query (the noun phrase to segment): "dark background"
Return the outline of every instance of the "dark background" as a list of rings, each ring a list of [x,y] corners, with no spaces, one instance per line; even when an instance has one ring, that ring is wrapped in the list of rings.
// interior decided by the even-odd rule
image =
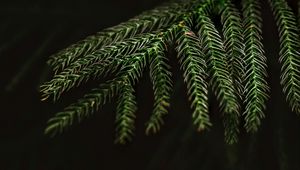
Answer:
[[[84,0],[22,1],[0,1],[0,104],[1,108],[0,125],[0,170],[77,170],[109,169],[182,170],[209,169],[230,170],[234,169],[243,170],[249,169],[262,170],[268,169],[279,170],[300,170],[300,118],[290,111],[287,106],[279,84],[280,67],[278,63],[278,37],[270,11],[265,1],[263,2],[264,32],[264,44],[268,60],[269,82],[271,86],[271,96],[267,106],[266,116],[257,134],[246,134],[242,129],[239,144],[229,146],[224,143],[221,115],[218,111],[216,101],[211,102],[211,116],[214,125],[209,132],[197,133],[191,124],[191,113],[184,85],[176,64],[172,64],[175,82],[170,113],[166,118],[166,123],[158,134],[153,136],[145,136],[144,131],[144,124],[151,111],[153,98],[149,78],[146,74],[137,87],[138,110],[136,125],[136,134],[132,142],[124,146],[113,144],[114,138],[114,117],[115,103],[106,105],[101,111],[62,135],[52,138],[42,135],[47,121],[53,114],[74,101],[88,89],[89,85],[81,87],[64,96],[61,101],[55,104],[51,101],[41,102],[38,90],[40,84],[50,79],[52,74],[46,64],[48,56],[73,43],[104,28],[115,25],[163,2],[158,0]],[[294,8],[296,1],[290,1]]]

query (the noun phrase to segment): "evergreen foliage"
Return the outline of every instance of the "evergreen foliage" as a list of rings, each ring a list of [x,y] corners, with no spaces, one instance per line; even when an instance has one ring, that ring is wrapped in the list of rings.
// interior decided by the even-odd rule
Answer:
[[[299,87],[300,81],[300,46],[299,27],[297,27],[297,22],[296,17],[292,10],[288,5],[286,1],[280,0],[269,0],[270,5],[272,8],[273,12],[278,28],[280,43],[280,59],[282,75],[281,76],[281,83],[283,87],[283,91],[289,104],[293,111],[299,114],[300,112],[300,85]]]
[[[66,130],[76,122],[80,122],[95,112],[102,106],[116,97],[117,101],[116,112],[116,138],[115,142],[123,144],[131,140],[134,134],[137,106],[135,92],[136,85],[148,66],[154,95],[153,111],[149,119],[146,123],[146,134],[157,133],[164,123],[164,118],[168,113],[173,85],[171,68],[169,64],[169,60],[178,60],[185,82],[192,110],[192,118],[195,128],[199,131],[208,130],[212,125],[210,119],[208,95],[210,88],[217,99],[223,120],[225,141],[230,144],[237,142],[243,116],[246,132],[256,132],[265,116],[264,112],[270,91],[267,80],[267,60],[262,42],[262,27],[261,6],[259,0],[244,0],[240,1],[226,0],[178,0],[165,4],[118,25],[104,30],[82,40],[51,56],[48,62],[55,74],[52,79],[41,86],[42,100],[52,98],[55,102],[65,92],[90,80],[108,78],[108,80],[90,91],[75,103],[68,106],[49,120],[45,133],[53,136]],[[292,110],[298,114],[300,113],[300,46],[299,27],[296,16],[285,0],[268,0],[278,28],[280,46],[281,84],[288,103]],[[168,51],[175,49],[177,58],[169,55]],[[220,25],[215,22],[216,16],[220,16]],[[237,7],[241,4],[241,10]]]
[[[244,29],[245,43],[245,58],[244,58],[246,70],[244,79],[245,85],[245,92],[244,90],[245,98],[244,102],[245,104],[245,113],[244,111],[245,119],[245,127],[248,132],[255,132],[260,124],[261,120],[264,116],[264,112],[266,104],[266,100],[268,99],[269,86],[266,80],[267,75],[266,66],[267,68],[266,58],[264,54],[264,50],[262,42],[262,26],[261,9],[259,1],[253,0],[245,0],[243,4]]]
[[[203,50],[205,54],[208,67],[208,73],[210,77],[210,84],[219,102],[221,110],[224,114],[225,138],[227,142],[232,143],[236,141],[238,132],[239,120],[239,115],[240,105],[238,101],[237,93],[235,91],[234,86],[233,79],[229,72],[229,65],[227,61],[226,55],[223,42],[218,32],[210,18],[203,13],[200,13],[197,18],[197,22],[198,34],[203,45]]]
[[[208,113],[208,99],[207,95],[208,93],[207,76],[206,72],[207,66],[206,67],[205,57],[202,51],[198,51],[201,49],[200,40],[192,30],[186,25],[182,25],[179,29],[177,37],[178,37],[177,41],[178,45],[177,47],[179,62],[184,73],[184,80],[187,85],[189,97],[192,102],[191,106],[194,112],[192,116],[194,121],[194,123],[197,127],[198,131],[201,131],[211,126]]]

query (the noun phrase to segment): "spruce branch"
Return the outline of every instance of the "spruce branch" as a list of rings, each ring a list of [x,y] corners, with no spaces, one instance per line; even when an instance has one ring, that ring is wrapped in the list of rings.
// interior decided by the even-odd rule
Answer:
[[[242,19],[238,8],[233,0],[178,0],[146,12],[128,21],[95,34],[53,55],[48,62],[55,73],[53,79],[41,86],[42,100],[52,97],[55,101],[65,92],[92,79],[110,78],[106,82],[93,89],[75,103],[68,106],[49,120],[45,133],[53,136],[66,130],[75,122],[80,122],[113,98],[117,96],[116,122],[116,137],[115,142],[123,144],[131,140],[134,134],[137,103],[134,88],[139,79],[143,76],[145,68],[149,67],[150,79],[153,87],[154,99],[152,114],[146,124],[146,134],[157,133],[164,123],[164,116],[168,114],[172,89],[172,76],[169,63],[172,58],[166,54],[172,48],[176,49],[179,66],[182,71],[192,109],[192,120],[198,131],[209,129],[213,125],[210,121],[208,106],[208,89],[211,88],[217,99],[222,115],[225,132],[225,141],[230,144],[237,142],[238,138],[240,122],[241,102],[245,103],[245,110],[243,114],[245,121],[244,126],[247,132],[256,132],[265,116],[266,103],[269,98],[269,86],[267,82],[267,60],[262,42],[262,22],[260,2],[255,0],[242,0]],[[278,29],[280,44],[281,83],[286,99],[293,111],[300,114],[300,35],[296,17],[285,0],[269,0]],[[220,22],[214,22],[220,15]],[[220,34],[218,31],[219,25],[221,29]]]
[[[171,87],[171,73],[167,70],[164,69],[164,67],[168,68],[169,66],[162,60],[166,60],[161,53],[153,61],[150,66],[150,74],[153,84],[155,100],[154,104],[155,106],[152,114],[149,121],[146,124],[146,134],[149,134],[151,132],[155,133],[160,130],[160,127],[163,122],[162,116],[168,113],[167,108],[169,106],[169,102]],[[208,113],[207,98],[205,88],[207,91],[205,82],[199,82],[203,78],[197,78],[194,75],[192,79],[196,79],[194,84],[187,82],[188,84],[190,99],[194,98],[192,103],[192,107],[194,110],[193,115],[194,123],[199,131],[201,131],[212,125],[210,124]],[[169,43],[172,41],[177,41],[178,37],[177,33],[181,32],[179,27],[181,27],[183,23],[187,23],[192,28],[192,20],[193,12],[182,15],[182,21],[172,26],[163,33],[165,42]],[[197,55],[198,52],[195,52],[197,48],[197,38],[196,41],[191,40],[187,40],[187,44],[192,43],[196,42],[195,46],[191,44],[193,49],[189,49],[183,52],[189,53],[190,52],[196,54],[187,54],[190,55]],[[205,8],[211,7],[210,3],[213,1],[207,1],[202,3],[201,4],[201,8],[208,12],[209,10]],[[196,70],[201,72],[201,66],[197,68],[188,69],[190,70],[185,69],[184,74],[187,75],[189,71],[193,71],[195,73]],[[196,4],[194,8],[198,10],[200,5]],[[197,86],[198,83],[198,89],[192,89],[191,85],[192,86]],[[180,46],[189,47],[189,45],[181,45],[177,48],[181,48]],[[180,49],[178,49],[180,53],[179,55],[184,55]],[[193,67],[198,67],[195,65],[200,63],[192,63],[195,64]],[[157,84],[160,79],[161,85]],[[179,44],[181,40],[180,40],[175,44]],[[155,66],[151,65],[155,62]],[[162,76],[158,80],[158,76]],[[199,93],[204,92],[204,95]],[[185,29],[189,29],[187,26]],[[161,51],[165,51],[162,48]],[[163,76],[166,79],[162,79]],[[202,86],[205,89],[201,89]],[[201,102],[205,102],[202,105]],[[195,60],[191,62],[196,62]],[[184,61],[180,61],[184,63]]]
[[[300,53],[300,42],[299,29],[297,26],[297,21],[295,15],[292,10],[288,5],[286,1],[282,0],[269,0],[270,5],[272,9],[278,29],[280,45],[280,56],[279,60],[281,64],[281,84],[283,87],[283,91],[286,96],[286,99],[293,111],[300,115],[300,57],[299,59]]]
[[[58,113],[52,118],[48,121],[48,125],[45,131],[46,134],[53,136],[58,133],[62,133],[65,129],[72,125],[75,117],[79,117],[78,118],[79,123],[83,117],[86,117],[91,113],[95,112],[98,108],[106,103],[106,101],[111,99],[118,91],[124,87],[120,85],[129,83],[133,86],[142,75],[147,62],[147,59],[152,58],[155,53],[159,47],[160,36],[151,43],[151,48],[147,48],[143,49],[143,52],[133,54],[130,60],[125,60],[122,65],[119,72],[116,74],[116,78],[112,80],[107,83],[101,84],[99,88],[92,90],[91,93],[87,94],[81,99],[79,99],[77,103],[72,104],[64,109],[64,111]],[[128,111],[136,109],[133,108],[127,108]],[[116,140],[121,143],[126,141],[120,140]],[[119,118],[117,122],[123,122]],[[90,109],[90,107],[95,107],[95,109]],[[126,116],[121,118],[126,119]],[[123,135],[118,133],[119,135],[121,136]],[[122,110],[120,105],[119,109],[120,108]],[[121,125],[116,126],[120,127]]]
[[[245,47],[243,42],[243,38],[241,14],[240,13],[233,3],[229,1],[228,1],[224,3],[224,7],[221,13],[221,23],[223,27],[222,30],[223,35],[224,39],[224,44],[226,52],[228,59],[229,68],[229,72],[233,80],[239,96],[243,95],[244,91],[243,82],[242,82],[244,74],[245,67],[244,56],[244,49]]]
[[[134,60],[123,64],[124,65],[119,73],[116,78],[105,83],[100,85],[99,87],[92,90],[81,99],[79,99],[76,103],[72,104],[64,109],[64,111],[58,113],[52,118],[48,121],[48,125],[45,131],[45,134],[50,134],[52,137],[58,133],[62,133],[66,129],[73,124],[75,117],[80,123],[83,118],[88,117],[92,113],[98,110],[99,107],[103,106],[106,102],[111,100],[115,95],[119,93],[119,90],[123,87],[124,83],[128,83],[130,80],[134,80],[130,82],[133,83],[142,75],[142,71],[145,66],[145,59],[146,59],[145,55],[137,55]]]
[[[168,3],[162,6],[152,10],[143,13],[138,16],[131,19],[130,20],[110,28],[104,30],[86,38],[87,39],[82,40],[51,56],[48,62],[55,72],[62,70],[67,66],[78,58],[83,57],[100,48],[118,41],[122,41],[123,39],[132,37],[141,33],[154,31],[159,29],[168,27],[171,24],[177,21],[180,16],[190,5],[189,3],[180,2],[171,2],[173,3]]]
[[[137,110],[136,101],[134,93],[134,89],[132,85],[128,82],[126,80],[120,89],[120,94],[117,102],[116,117],[116,121],[115,119],[116,125],[116,136],[115,143],[126,144],[127,142],[132,140],[132,137],[134,133],[135,125],[134,126],[136,116],[135,115],[135,114]]]
[[[224,47],[222,40],[219,34],[210,18],[203,13],[199,13],[197,19],[197,23],[198,35],[200,38],[203,49],[205,55],[206,61],[208,68],[208,72],[210,79],[209,85],[210,84],[217,98],[220,103],[219,105],[224,115],[225,137],[225,141],[230,144],[237,142],[238,138],[239,128],[239,116],[240,105],[234,88],[234,84],[228,70],[228,65]]]
[[[205,58],[204,54],[203,54],[199,38],[195,34],[189,27],[184,25],[184,21],[180,26],[177,41],[178,47],[177,45],[176,49],[178,53],[179,62],[184,73],[184,81],[187,85],[189,99],[192,102],[191,107],[193,110],[193,122],[196,126],[198,131],[202,131],[209,128],[212,125],[209,119],[208,110],[208,96],[206,67]]]
[[[155,57],[150,58],[150,78],[153,85],[154,95],[154,106],[153,111],[149,120],[146,124],[146,134],[155,133],[159,131],[160,130],[160,126],[164,123],[163,118],[163,116],[167,114],[169,110],[167,110],[170,105],[170,100],[172,88],[172,82],[171,78],[172,74],[170,71],[170,66],[166,63],[168,63],[168,60],[165,55],[166,51],[165,46],[163,41],[161,45],[160,45]]]
[[[139,36],[128,39],[110,46],[108,46],[96,51],[91,54],[79,59],[71,64],[61,72],[58,74],[54,75],[53,79],[41,86],[41,91],[43,94],[43,98],[44,100],[52,96],[55,102],[60,97],[62,93],[67,91],[71,89],[72,87],[80,85],[82,82],[87,81],[91,78],[95,78],[115,72],[119,67],[123,60],[131,57],[130,55],[144,48],[156,35],[149,33],[147,34],[143,34]]]
[[[72,104],[65,108],[62,112],[58,112],[54,117],[49,119],[47,127],[45,130],[45,134],[49,134],[50,136],[54,136],[59,133],[61,133],[70,127],[74,123],[75,119],[79,122],[84,118],[89,116],[92,113],[98,110],[99,106],[100,107],[113,98],[119,90],[121,81],[119,79],[115,79],[111,81],[104,84],[102,84],[97,88],[93,89],[90,93],[85,94],[83,98],[79,99],[77,102]]]
[[[261,123],[261,119],[265,117],[264,112],[266,106],[266,102],[268,98],[269,88],[268,84],[266,80],[267,74],[267,65],[266,61],[267,59],[264,54],[264,50],[262,42],[262,25],[261,10],[260,3],[255,0],[244,0],[242,3],[243,7],[244,25],[245,49],[245,59],[246,67],[244,83],[245,83],[245,113],[244,111],[245,119],[245,127],[248,132],[255,132],[258,128]]]
[[[149,119],[146,123],[146,129],[145,131],[148,136],[151,133],[157,133],[160,129],[160,127],[163,123],[164,125],[163,116],[168,113],[168,108],[170,105],[170,101],[172,86],[172,82],[171,78],[172,74],[169,69],[171,68],[167,63],[168,60],[166,56],[167,48],[170,44],[174,37],[173,30],[175,27],[173,26],[158,34],[159,41],[156,42],[156,47],[153,51],[152,57],[149,58],[150,72],[150,78],[153,86],[154,96],[154,107],[151,115]]]

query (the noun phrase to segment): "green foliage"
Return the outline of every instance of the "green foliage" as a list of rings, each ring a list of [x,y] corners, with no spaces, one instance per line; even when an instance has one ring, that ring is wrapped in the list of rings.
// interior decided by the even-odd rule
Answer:
[[[273,12],[278,28],[280,43],[280,58],[279,60],[281,64],[281,73],[282,71],[281,79],[281,83],[283,87],[283,91],[290,106],[296,113],[300,114],[300,57],[299,59],[300,51],[300,41],[299,30],[297,26],[297,23],[295,15],[292,10],[288,5],[286,1],[280,0],[270,0],[270,5],[272,8]]]
[[[241,4],[242,18],[237,3],[229,0],[189,0],[187,1],[174,1],[140,15],[128,21],[95,34],[51,56],[48,63],[52,67],[55,74],[52,80],[41,85],[42,100],[51,98],[55,101],[67,91],[76,86],[83,85],[88,81],[101,79],[105,76],[108,80],[93,89],[76,102],[68,106],[49,120],[45,133],[53,136],[66,130],[76,122],[80,122],[95,112],[106,103],[117,97],[116,116],[116,137],[115,142],[123,144],[131,140],[134,134],[137,105],[135,90],[136,85],[149,66],[150,79],[153,86],[154,100],[152,113],[146,124],[146,134],[157,133],[164,123],[164,118],[168,113],[173,85],[171,68],[169,64],[169,60],[178,60],[187,87],[187,91],[191,105],[193,123],[198,131],[208,130],[212,125],[209,115],[209,107],[208,94],[211,89],[217,100],[223,120],[225,141],[230,144],[237,142],[240,129],[240,119],[243,114],[245,121],[244,127],[248,133],[257,131],[261,123],[261,119],[265,117],[264,113],[269,94],[269,87],[267,81],[267,60],[262,42],[262,27],[261,8],[258,0],[243,0]],[[269,0],[279,32],[280,44],[281,83],[288,102],[293,111],[300,113],[300,67],[299,54],[300,44],[299,31],[295,15],[284,0]],[[168,52],[174,48],[177,53],[176,57],[170,56]],[[214,20],[220,16],[220,24],[216,24]]]
[[[124,82],[124,83],[120,89],[120,95],[118,101],[117,109],[116,114],[116,138],[115,142],[118,143],[124,144],[132,139],[132,137],[135,125],[134,124],[135,116],[136,118],[135,113],[137,109],[134,92],[134,88],[132,86],[129,82]]]
[[[240,108],[237,95],[236,94],[233,81],[228,70],[228,65],[224,47],[223,42],[219,34],[210,18],[204,14],[200,13],[197,18],[197,22],[198,34],[203,45],[203,50],[205,54],[208,67],[208,73],[210,77],[210,84],[216,96],[220,103],[221,110],[224,114],[225,135],[227,143],[233,143],[237,141],[238,128],[239,124],[239,112]]]
[[[125,58],[143,48],[151,40],[155,37],[155,34],[149,34],[143,34],[137,37],[131,38],[121,42],[118,42],[114,44],[95,51],[88,55],[75,61],[62,71],[54,76],[52,80],[48,82],[41,86],[41,91],[44,93],[43,98],[47,100],[52,94],[54,101],[58,99],[62,93],[83,82],[83,81],[87,81],[91,78],[94,78],[112,73],[117,69]]]
[[[64,109],[64,111],[58,113],[52,118],[48,121],[48,126],[45,130],[45,134],[49,134],[52,136],[56,135],[57,133],[61,133],[70,126],[74,123],[74,119],[77,119],[78,122],[81,122],[82,119],[89,116],[90,113],[97,111],[98,108],[103,105],[108,101],[109,101],[114,97],[118,90],[119,90],[121,81],[119,79],[115,79],[105,84],[101,84],[98,88],[93,89],[90,93],[86,94],[83,98],[78,100],[77,102],[72,104]]]
[[[163,123],[163,116],[167,114],[169,110],[167,110],[170,105],[170,100],[172,88],[172,82],[171,78],[172,74],[169,69],[170,69],[170,67],[167,62],[168,62],[165,52],[164,42],[163,41],[160,45],[156,56],[151,58],[150,61],[150,75],[151,81],[153,85],[154,95],[154,105],[153,112],[149,120],[146,124],[146,134],[148,134],[152,132],[155,133],[160,130],[160,127]]]
[[[188,90],[189,98],[192,102],[191,107],[194,111],[192,116],[194,121],[194,123],[197,127],[198,131],[201,131],[210,127],[211,125],[209,118],[208,111],[208,97],[207,99],[208,90],[206,69],[205,56],[201,50],[200,41],[198,37],[195,34],[188,26],[182,25],[178,34],[177,39],[178,46],[177,47],[179,62],[184,73],[184,80],[187,85]]]
[[[264,54],[264,50],[262,42],[262,25],[261,10],[259,1],[253,0],[244,0],[243,3],[244,28],[245,44],[245,59],[246,68],[244,80],[245,84],[245,101],[244,99],[245,107],[245,113],[244,111],[245,119],[245,127],[248,132],[255,132],[258,128],[264,115],[264,111],[266,106],[266,102],[268,98],[269,87],[266,79],[267,75],[266,66],[267,68],[266,60],[267,60]]]
[[[242,22],[241,15],[239,11],[232,2],[228,1],[228,2],[224,4],[224,8],[222,12],[221,13],[221,22],[223,26],[222,30],[224,39],[224,44],[227,56],[228,57],[229,71],[232,77],[237,90],[238,90],[239,95],[243,95],[243,84],[242,79],[244,75],[245,65],[243,58],[244,58],[244,50],[243,35]]]
[[[126,22],[122,23],[118,25],[104,30],[88,37],[80,42],[76,43],[65,49],[50,57],[48,64],[53,67],[53,70],[56,71],[62,70],[78,58],[88,55],[94,51],[104,46],[109,45],[126,38],[132,37],[141,33],[148,32],[162,28],[166,28],[170,24],[176,22],[180,16],[187,8],[183,8],[188,4],[168,3],[150,11],[145,12],[140,15],[133,18]]]

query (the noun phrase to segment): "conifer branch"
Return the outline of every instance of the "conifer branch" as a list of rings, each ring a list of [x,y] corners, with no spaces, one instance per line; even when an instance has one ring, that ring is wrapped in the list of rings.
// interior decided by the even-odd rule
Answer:
[[[59,112],[52,118],[48,121],[48,125],[45,131],[46,134],[50,134],[52,137],[58,133],[62,133],[66,129],[73,124],[75,117],[80,122],[84,117],[88,117],[92,113],[98,110],[99,107],[103,106],[106,102],[111,100],[115,95],[119,93],[119,90],[123,87],[124,83],[128,83],[131,80],[132,85],[141,75],[145,65],[146,55],[136,55],[135,60],[125,63],[121,70],[115,79],[112,80],[100,85],[98,88],[94,89],[89,93],[85,95],[82,99],[80,99],[75,103],[65,108],[63,112]]]
[[[228,70],[227,58],[226,58],[224,46],[220,36],[213,23],[209,17],[200,12],[197,18],[197,23],[198,35],[200,38],[203,49],[205,56],[208,68],[208,72],[210,79],[209,85],[210,84],[220,104],[221,111],[223,112],[225,131],[225,141],[230,144],[237,142],[238,138],[239,128],[239,115],[240,105],[237,98],[232,79]]]
[[[108,73],[112,73],[117,70],[124,59],[133,57],[129,55],[132,54],[143,48],[157,35],[149,33],[150,34],[144,34],[137,37],[131,38],[122,42],[119,42],[113,45],[105,47],[92,53],[83,58],[81,58],[71,64],[61,72],[58,74],[54,75],[53,79],[41,86],[41,91],[43,94],[43,98],[44,100],[52,96],[55,102],[60,97],[62,93],[71,89],[72,87],[80,85],[83,81],[87,81],[91,78],[96,78],[102,75],[107,75]]]
[[[300,53],[300,42],[299,29],[297,26],[297,21],[295,15],[292,10],[288,5],[286,1],[282,0],[269,0],[270,5],[273,11],[277,27],[278,27],[280,46],[280,56],[279,60],[281,64],[281,83],[283,87],[283,91],[290,106],[295,113],[300,114],[300,57],[299,59]]]
[[[70,127],[74,123],[75,119],[79,122],[84,118],[89,116],[92,113],[98,110],[99,106],[100,107],[112,99],[118,92],[121,83],[120,79],[115,79],[111,81],[104,84],[102,84],[97,88],[93,89],[90,93],[88,93],[81,99],[65,108],[62,112],[58,112],[53,118],[49,119],[47,128],[45,130],[45,134],[49,134],[50,136],[54,136],[59,133],[61,133]]]
[[[261,123],[261,119],[265,117],[264,112],[269,95],[269,87],[267,81],[267,60],[262,42],[262,26],[261,9],[259,1],[253,0],[242,0],[242,19],[238,8],[232,0],[177,0],[142,14],[128,21],[95,34],[51,56],[48,62],[55,73],[53,79],[41,86],[42,100],[52,97],[55,101],[65,92],[92,79],[97,80],[105,77],[110,79],[93,89],[75,103],[68,106],[49,120],[45,133],[53,136],[66,130],[75,122],[80,122],[113,98],[117,96],[116,123],[116,137],[115,142],[123,144],[131,140],[135,129],[135,113],[137,109],[137,105],[134,87],[143,74],[146,67],[149,67],[150,79],[153,86],[154,100],[152,113],[146,124],[146,134],[158,132],[164,123],[164,117],[168,112],[173,84],[169,61],[173,59],[166,55],[171,48],[175,49],[187,88],[187,92],[191,103],[193,123],[199,131],[209,129],[212,124],[209,117],[208,102],[208,88],[211,88],[216,97],[222,114],[225,131],[225,141],[230,144],[237,142],[240,123],[241,101],[245,104],[244,118],[246,122],[244,126],[247,132],[256,132]],[[286,99],[293,111],[300,114],[300,36],[295,15],[285,0],[269,0],[278,29],[280,45],[281,82]],[[218,19],[217,15],[221,16],[220,25],[214,25],[219,23],[214,21]],[[217,29],[221,25],[222,37]]]
[[[146,124],[146,134],[155,133],[159,131],[160,130],[160,126],[164,123],[163,118],[163,116],[167,114],[169,110],[167,110],[170,105],[170,100],[172,88],[172,82],[171,78],[172,74],[169,69],[171,67],[167,64],[168,60],[165,55],[165,46],[163,41],[161,45],[160,45],[158,50],[156,56],[151,58],[150,61],[150,75],[151,81],[153,85],[154,95],[154,107],[153,111],[149,120]]]
[[[244,89],[242,79],[243,81],[244,72],[245,68],[244,57],[244,49],[245,47],[243,41],[243,37],[241,15],[240,13],[233,3],[230,0],[224,3],[224,7],[221,13],[221,23],[223,26],[222,30],[224,39],[224,44],[228,60],[229,73],[233,79],[236,88],[239,96],[243,95]]]
[[[244,83],[245,81],[245,113],[244,111],[245,119],[245,127],[248,132],[256,132],[261,122],[261,119],[265,117],[264,112],[266,106],[266,102],[268,98],[269,87],[266,80],[267,74],[267,67],[266,58],[264,54],[264,50],[262,42],[262,25],[261,10],[259,2],[255,0],[244,0],[242,3],[243,7],[244,25],[245,49],[245,61],[246,65],[245,78]]]
[[[69,47],[50,57],[48,64],[52,67],[55,72],[62,70],[78,58],[88,55],[92,52],[104,46],[109,45],[115,42],[120,41],[126,38],[129,38],[142,33],[154,31],[159,29],[168,27],[171,24],[177,21],[181,14],[185,11],[187,6],[191,5],[188,3],[182,3],[174,2],[172,3],[168,3],[163,6],[143,13],[138,16],[131,19],[130,20],[110,28],[108,28],[74,44]]]
[[[156,68],[152,68],[150,64],[150,72],[153,84],[155,98],[154,109],[149,121],[146,124],[146,134],[149,134],[152,130],[153,134],[160,130],[160,127],[163,122],[162,116],[168,112],[166,107],[169,107],[169,102],[171,86],[171,81],[170,77],[171,73],[163,68],[164,67],[168,68],[169,67],[163,60],[165,59],[159,54],[155,60],[155,65],[157,68],[156,75],[161,75],[161,77],[165,77],[165,80],[161,79],[160,80],[165,85],[161,86],[156,84],[158,80],[154,80],[158,78],[154,75],[152,71]],[[193,78],[196,79],[194,84],[187,82],[189,90],[190,100],[193,98],[192,108],[194,109],[193,115],[194,123],[199,131],[203,130],[210,126],[209,117],[207,113],[208,112],[207,100],[206,90],[205,82],[200,82],[200,88],[192,90],[192,86],[196,86],[202,78],[198,78],[194,76]],[[183,20],[178,25],[174,25],[164,32],[164,36],[165,42],[177,41],[178,37],[177,33],[181,25],[186,22],[191,28],[192,24],[191,19],[193,15],[193,12],[181,16]],[[206,8],[212,7],[211,6],[212,1],[207,1],[202,3],[200,8],[206,11],[210,11]],[[188,53],[191,52],[196,54],[187,54],[190,55],[197,55],[195,50],[199,50],[197,44],[197,40],[195,46],[191,44],[194,49],[189,49],[184,52]],[[191,68],[190,70],[184,69],[185,75],[186,75],[188,71],[201,71],[200,67],[198,68]],[[180,46],[190,47],[188,45],[184,45],[180,44],[178,48],[179,54],[177,55],[185,55],[180,52]],[[195,5],[194,9],[198,9],[200,5]],[[187,40],[187,44],[196,42],[191,41]],[[158,67],[158,59],[160,59],[160,65],[162,66]],[[193,67],[197,67],[195,65],[200,63],[194,63]],[[203,85],[205,89],[200,89]],[[199,93],[204,92],[204,95]],[[189,29],[188,26],[184,28]],[[196,99],[202,99],[199,101]],[[205,102],[202,105],[201,102]],[[181,43],[179,41],[177,44]],[[160,88],[160,90],[155,90]],[[160,50],[164,51],[163,49]]]
[[[135,114],[137,110],[136,101],[134,93],[134,89],[131,84],[125,81],[122,87],[120,87],[120,94],[117,103],[118,103],[116,111],[116,136],[115,143],[126,144],[127,142],[132,140],[132,137],[134,133],[135,125],[134,126],[136,116],[135,115]]]
[[[209,128],[211,124],[208,113],[208,96],[206,67],[205,58],[200,45],[200,40],[190,28],[184,25],[184,22],[180,25],[177,42],[178,45],[176,49],[178,53],[179,62],[184,73],[184,80],[187,85],[189,99],[192,102],[191,107],[193,110],[193,122],[196,126],[198,131],[202,131]]]

